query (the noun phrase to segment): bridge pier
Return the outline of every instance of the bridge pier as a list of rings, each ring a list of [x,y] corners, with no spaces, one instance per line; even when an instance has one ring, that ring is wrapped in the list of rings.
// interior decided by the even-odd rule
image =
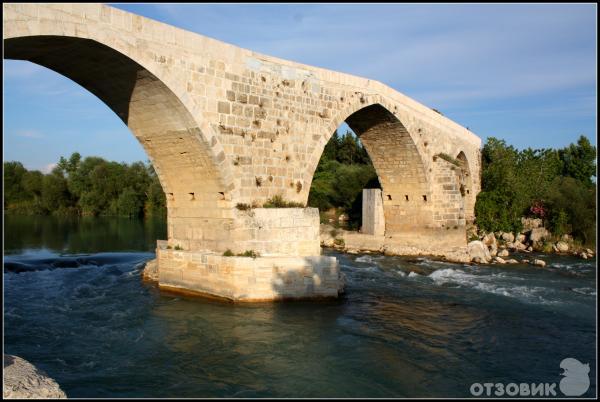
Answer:
[[[214,241],[215,235],[204,230],[197,230],[191,225],[188,238],[174,238],[157,242],[156,259],[148,268],[156,270],[153,276],[161,289],[183,293],[210,296],[237,302],[281,300],[285,299],[336,298],[343,291],[344,281],[336,257],[320,256],[319,223],[318,208],[255,208],[246,210],[232,210],[233,219],[224,226],[230,228],[219,235],[220,241]],[[247,256],[240,256],[248,251]]]

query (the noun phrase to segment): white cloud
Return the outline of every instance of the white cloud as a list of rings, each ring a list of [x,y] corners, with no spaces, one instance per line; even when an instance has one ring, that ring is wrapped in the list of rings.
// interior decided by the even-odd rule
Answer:
[[[52,163],[45,165],[41,170],[42,172],[46,174],[51,172],[57,165],[56,163]]]
[[[16,135],[20,137],[27,138],[39,139],[45,137],[43,134],[36,130],[28,129],[21,129],[16,131]]]

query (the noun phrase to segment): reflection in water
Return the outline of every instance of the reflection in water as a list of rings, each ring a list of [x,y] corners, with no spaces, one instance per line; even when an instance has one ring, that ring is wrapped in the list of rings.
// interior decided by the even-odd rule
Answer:
[[[426,259],[376,256],[350,256],[327,251],[338,258],[347,279],[347,294],[337,301],[232,304],[163,293],[139,280],[142,263],[151,258],[156,238],[164,238],[164,225],[151,226],[148,222],[78,224],[55,222],[25,223],[32,231],[14,229],[11,244],[13,254],[5,258],[4,277],[5,352],[24,357],[52,375],[71,397],[465,397],[472,382],[559,382],[560,362],[568,356],[590,364],[592,385],[586,396],[595,396],[595,262],[556,256],[545,271],[528,266],[498,267],[472,267],[431,261]],[[93,250],[103,237],[115,243],[126,232],[137,238],[108,246]],[[137,247],[137,252],[113,252]],[[562,276],[566,270],[578,275]],[[27,253],[19,253],[18,248],[28,249]]]
[[[112,251],[151,251],[155,249],[157,239],[166,239],[166,220],[162,218],[135,219],[111,217],[65,217],[43,216],[17,216],[5,215],[4,229],[5,237],[4,252],[10,254],[19,253],[23,250],[43,248],[61,252],[76,253]]]

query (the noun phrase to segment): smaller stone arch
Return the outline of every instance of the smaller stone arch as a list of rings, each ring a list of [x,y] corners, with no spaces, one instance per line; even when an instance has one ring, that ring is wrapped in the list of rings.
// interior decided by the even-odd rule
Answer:
[[[382,192],[386,238],[402,239],[404,244],[411,245],[416,233],[427,232],[435,226],[432,208],[432,194],[428,175],[422,153],[401,118],[397,116],[395,108],[377,96],[364,95],[338,113],[327,128],[334,127],[323,138],[312,156],[312,162],[306,172],[310,182],[327,141],[341,122],[346,122],[360,139],[370,157],[382,188]]]

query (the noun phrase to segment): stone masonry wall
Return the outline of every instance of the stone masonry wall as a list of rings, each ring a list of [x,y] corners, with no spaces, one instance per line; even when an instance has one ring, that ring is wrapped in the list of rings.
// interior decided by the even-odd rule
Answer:
[[[383,209],[382,193],[380,189],[363,189],[362,196],[362,222],[361,233],[376,236],[383,236],[385,233],[385,219]]]
[[[157,260],[159,268],[159,285],[162,289],[187,292],[202,295],[210,295],[233,301],[254,301],[324,297],[337,297],[343,290],[343,282],[337,261],[334,257],[319,256],[305,257],[225,257],[219,254],[171,250],[165,248],[165,244],[159,244],[157,251]]]

